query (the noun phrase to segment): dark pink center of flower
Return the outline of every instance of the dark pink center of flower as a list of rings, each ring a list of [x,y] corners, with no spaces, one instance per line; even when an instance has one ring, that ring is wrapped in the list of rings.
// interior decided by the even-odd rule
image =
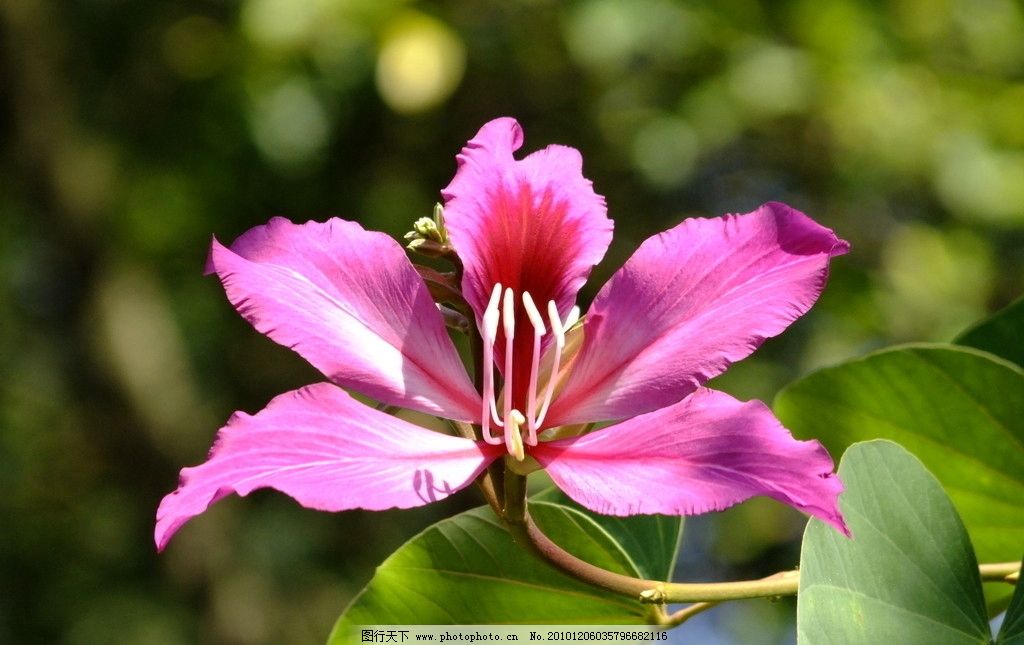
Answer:
[[[501,439],[490,434],[490,421],[504,429],[505,442],[511,454],[522,455],[519,425],[526,425],[529,430],[524,442],[533,446],[551,398],[553,381],[542,392],[538,392],[539,363],[542,350],[550,340],[544,337],[551,333],[557,346],[556,361],[564,342],[564,330],[574,323],[579,311],[570,312],[566,320],[561,320],[556,303],[563,294],[557,292],[568,269],[568,261],[576,252],[575,226],[567,218],[567,205],[553,199],[550,190],[536,195],[528,183],[522,182],[514,190],[502,189],[491,195],[489,207],[497,215],[495,228],[489,231],[486,283],[492,285],[491,297],[482,320],[485,350],[484,365],[491,365],[492,360],[501,367],[505,378],[505,391],[500,402],[495,403],[493,376],[485,371],[484,414],[484,436],[490,443],[500,443]]]

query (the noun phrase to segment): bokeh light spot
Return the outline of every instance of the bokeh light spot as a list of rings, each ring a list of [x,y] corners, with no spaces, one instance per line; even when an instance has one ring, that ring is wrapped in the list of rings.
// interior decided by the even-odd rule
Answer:
[[[940,148],[934,178],[937,193],[945,205],[960,216],[997,223],[1018,224],[1024,223],[1024,151],[998,151],[987,146],[974,135],[957,135],[946,139]]]
[[[318,7],[321,3],[314,0],[248,0],[242,10],[242,27],[247,36],[256,43],[269,47],[286,48],[296,46],[308,38],[316,26],[319,15]]]
[[[251,126],[254,139],[261,152],[273,163],[286,167],[297,166],[316,158],[326,146],[330,127],[328,116],[309,82],[301,77],[293,77],[271,88],[255,100],[251,113]]]
[[[704,41],[704,31],[698,16],[675,3],[664,0],[592,0],[576,5],[569,14],[565,29],[565,35],[570,53],[576,61],[597,76],[608,76],[623,73],[633,69],[638,61],[659,63],[667,67],[680,67],[686,57],[701,47]]]
[[[887,318],[886,327],[895,338],[922,340],[945,340],[982,316],[993,284],[994,268],[990,251],[984,240],[969,232],[960,230],[944,232],[923,224],[910,224],[898,227],[886,242],[882,256],[884,288],[879,297]]]
[[[396,112],[408,114],[421,112],[436,107],[445,101],[458,86],[464,74],[466,61],[465,47],[455,32],[438,20],[422,14],[405,13],[394,20],[385,31],[376,69],[376,81],[378,90],[385,103]]]
[[[772,45],[760,45],[753,49],[744,51],[734,64],[729,75],[729,87],[734,96],[752,112],[767,114],[779,114],[798,111],[805,107],[814,88],[810,62],[799,50]]]
[[[698,138],[691,127],[681,119],[673,117],[661,117],[648,122],[638,131],[634,139],[632,149],[632,157],[634,165],[649,183],[658,188],[671,188],[679,185],[687,179],[693,171],[699,150]]]

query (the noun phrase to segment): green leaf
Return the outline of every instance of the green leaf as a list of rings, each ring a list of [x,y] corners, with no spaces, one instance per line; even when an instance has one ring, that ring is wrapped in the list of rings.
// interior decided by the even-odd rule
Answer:
[[[996,642],[997,645],[1024,645],[1024,582],[1018,581]],[[1024,571],[1024,560],[1021,565]]]
[[[671,579],[683,532],[683,518],[678,516],[654,515],[640,515],[619,517],[595,513],[577,504],[556,487],[553,486],[533,496],[531,502],[545,501],[555,503],[575,509],[585,514],[605,530],[618,543],[634,564],[639,576],[647,579],[667,581]]]
[[[989,318],[961,333],[954,341],[958,345],[968,346],[983,350],[1020,365],[1024,366],[1024,298],[1020,298]]]
[[[391,624],[492,624],[503,623],[564,624],[645,624],[649,609],[636,601],[590,586],[559,571],[516,545],[490,509],[484,506],[434,524],[402,546],[379,567],[373,579],[353,601],[334,627],[329,643],[348,643],[358,625]],[[571,553],[596,565],[628,575],[637,575],[629,557],[607,533],[582,512],[555,504],[540,502],[531,504],[531,515],[546,534]]]
[[[876,645],[882,643],[989,644],[990,632],[975,556],[963,524],[939,483],[912,454],[888,440],[855,444],[844,456],[838,472],[846,487],[840,505],[853,536],[850,540],[816,519],[808,524],[803,541],[797,615],[798,645],[828,643]]]
[[[899,443],[920,458],[943,485],[963,519],[980,560],[988,563],[1018,559],[1024,539],[1024,371],[1019,367],[976,350],[942,345],[914,345],[895,348],[812,374],[786,388],[776,399],[775,412],[799,438],[819,438],[834,456],[856,441],[887,437]]]

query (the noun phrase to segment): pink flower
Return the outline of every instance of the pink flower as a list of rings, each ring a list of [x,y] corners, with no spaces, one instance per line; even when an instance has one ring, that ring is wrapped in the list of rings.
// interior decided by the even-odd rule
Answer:
[[[768,495],[846,531],[836,502],[842,488],[826,450],[816,441],[796,441],[762,402],[742,402],[702,386],[810,309],[825,285],[830,257],[847,252],[848,244],[791,207],[771,202],[748,214],[687,221],[647,240],[601,290],[583,320],[574,305],[578,291],[611,242],[612,227],[603,200],[582,175],[582,158],[576,149],[553,145],[516,161],[524,137],[517,121],[506,117],[487,123],[459,154],[457,175],[443,192],[447,230],[465,269],[461,287],[484,340],[484,359],[504,376],[500,392],[492,369],[485,369],[483,396],[474,389],[425,284],[396,241],[341,219],[297,225],[278,217],[245,233],[229,248],[213,241],[208,268],[220,277],[231,303],[260,331],[303,356],[330,380],[277,396],[258,414],[235,413],[221,431],[206,463],[182,470],[179,488],[162,499],[154,536],[160,550],[181,525],[226,495],[271,486],[305,506],[326,511],[420,506],[466,487],[489,463],[507,453],[519,461],[534,459],[572,499],[597,512],[616,515],[644,513],[693,514],[724,508],[756,495]],[[433,432],[355,401],[344,386],[386,403],[482,426],[483,442]],[[621,421],[584,435],[577,425],[596,421]]]

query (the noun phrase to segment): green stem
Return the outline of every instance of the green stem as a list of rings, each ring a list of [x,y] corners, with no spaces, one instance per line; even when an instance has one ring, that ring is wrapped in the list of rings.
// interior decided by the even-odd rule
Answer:
[[[576,578],[608,590],[638,599],[642,602],[657,604],[688,602],[707,604],[731,600],[795,595],[799,588],[799,571],[786,571],[758,580],[712,583],[673,583],[641,579],[615,573],[590,564],[565,551],[546,536],[526,513],[524,523],[520,525],[508,524],[514,536],[528,544],[531,550],[555,566]],[[1000,581],[1013,583],[1019,576],[1020,562],[981,564],[979,571],[983,581]],[[688,608],[689,614],[683,613],[682,620],[711,607]]]
[[[505,494],[504,499],[503,518],[507,523],[518,524],[523,524],[527,521],[526,492],[526,476],[518,474],[506,466],[504,473],[504,486]]]

